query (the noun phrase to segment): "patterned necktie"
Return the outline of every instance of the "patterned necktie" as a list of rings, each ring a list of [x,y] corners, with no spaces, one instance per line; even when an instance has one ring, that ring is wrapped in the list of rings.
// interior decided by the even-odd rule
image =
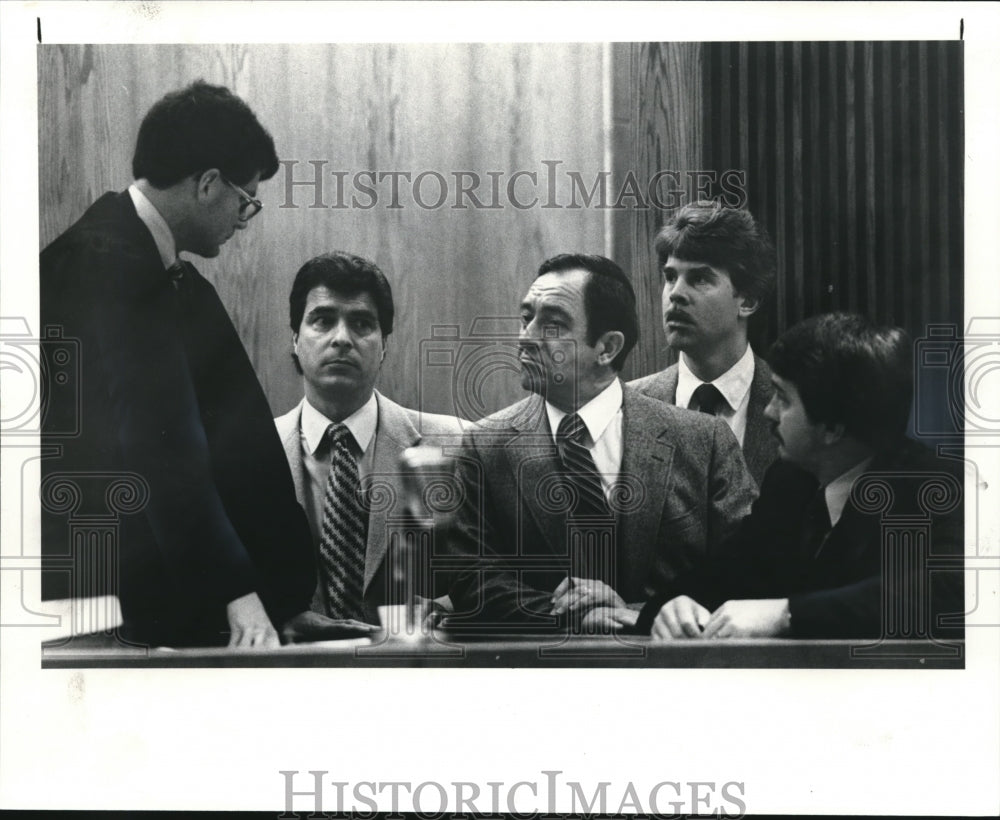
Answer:
[[[610,517],[610,512],[595,463],[590,452],[583,442],[586,431],[586,426],[578,414],[574,413],[564,417],[559,424],[557,434],[557,447],[564,469],[566,478],[576,490],[577,502],[570,516],[578,517]]]
[[[689,403],[689,409],[697,408],[700,412],[715,416],[720,410],[728,405],[721,393],[713,384],[703,383],[694,392]]]
[[[361,500],[359,475],[356,461],[349,446],[353,436],[344,424],[331,424],[327,431],[332,453],[331,465],[325,493],[320,543],[320,579],[327,598],[327,614],[332,618],[350,618],[365,620],[365,613],[362,601],[364,584],[365,552],[367,539],[368,517]]]

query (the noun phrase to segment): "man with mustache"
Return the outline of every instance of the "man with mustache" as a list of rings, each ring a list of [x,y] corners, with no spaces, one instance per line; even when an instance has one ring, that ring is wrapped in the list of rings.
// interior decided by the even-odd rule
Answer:
[[[211,258],[259,212],[258,184],[276,174],[278,162],[273,141],[246,103],[225,88],[199,81],[163,97],[147,113],[140,126],[132,166],[134,181],[125,192],[104,194],[66,231],[42,251],[39,265],[42,327],[79,342],[79,407],[66,390],[54,389],[46,399],[42,441],[61,456],[43,459],[43,547],[47,572],[43,574],[43,595],[48,598],[116,594],[123,610],[121,637],[130,642],[178,646],[227,644],[238,649],[278,647],[280,629],[289,640],[301,637],[304,619],[317,626],[307,611],[314,577],[310,559],[307,523],[295,500],[290,475],[274,432],[268,403],[235,328],[211,284],[179,252]],[[73,541],[63,502],[74,487],[80,516],[102,511],[92,498],[111,480],[106,498],[141,508],[116,520],[118,552],[100,572],[88,563],[102,550]],[[107,588],[88,588],[98,575],[108,577]],[[79,423],[78,435],[58,435]],[[74,562],[71,579],[64,569],[68,560]]]
[[[408,448],[461,442],[462,424],[454,417],[419,412],[399,406],[373,388],[386,354],[386,341],[392,332],[395,312],[391,287],[383,272],[371,261],[345,252],[332,252],[308,260],[297,273],[289,298],[294,363],[304,379],[305,397],[295,408],[275,420],[296,487],[296,495],[307,514],[312,532],[318,579],[312,602],[313,611],[334,619],[362,635],[378,624],[377,607],[388,601],[385,562],[387,543],[387,517],[405,512],[401,509],[369,504],[373,484],[384,485],[400,505],[404,496],[399,465],[401,453]]]
[[[912,354],[908,338],[899,328],[878,327],[862,316],[840,313],[811,317],[790,329],[774,344],[770,357],[775,392],[765,411],[779,447],[779,459],[768,469],[752,513],[718,555],[675,579],[645,606],[637,628],[661,639],[759,637],[878,638],[886,625],[908,625],[914,636],[961,637],[962,571],[942,566],[929,574],[925,561],[963,555],[962,471],[904,436],[913,395]],[[892,534],[892,524],[901,522],[918,534]]]
[[[520,361],[522,386],[532,395],[482,421],[467,437],[462,470],[467,492],[452,545],[465,564],[451,584],[451,600],[470,628],[509,627],[544,630],[567,625],[612,630],[633,626],[642,601],[710,553],[715,542],[727,536],[747,513],[755,491],[734,437],[723,421],[672,407],[621,384],[619,373],[637,338],[635,295],[627,275],[609,258],[583,254],[564,254],[544,261],[521,303]]]
[[[703,200],[683,207],[657,236],[655,245],[663,279],[662,308],[667,343],[681,354],[678,362],[661,372],[630,382],[634,387],[653,398],[721,417],[732,429],[742,447],[748,467],[758,485],[777,452],[762,413],[771,396],[770,374],[766,363],[755,355],[748,342],[749,326],[763,317],[762,309],[773,288],[775,273],[775,252],[765,232],[748,211]]]

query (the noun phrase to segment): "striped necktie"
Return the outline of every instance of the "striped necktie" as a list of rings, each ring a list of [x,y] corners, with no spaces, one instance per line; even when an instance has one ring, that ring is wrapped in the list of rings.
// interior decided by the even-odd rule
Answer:
[[[574,517],[610,517],[610,512],[595,463],[590,452],[583,442],[586,434],[586,426],[578,414],[574,413],[564,417],[559,424],[557,434],[557,446],[564,470],[565,477],[574,489],[577,500],[570,515]]]
[[[357,463],[349,445],[354,437],[344,424],[331,424],[327,431],[331,452],[331,466],[325,492],[320,542],[320,581],[326,596],[328,615],[332,618],[350,618],[365,620],[363,601],[365,557],[368,523],[368,515],[362,503]]]

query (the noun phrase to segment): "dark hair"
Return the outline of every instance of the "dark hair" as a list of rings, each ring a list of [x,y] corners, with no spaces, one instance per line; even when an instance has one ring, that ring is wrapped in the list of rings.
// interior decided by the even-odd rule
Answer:
[[[382,337],[390,336],[393,328],[394,308],[391,286],[382,271],[373,262],[356,255],[340,251],[334,251],[310,259],[297,272],[289,298],[289,314],[291,330],[298,333],[302,320],[308,295],[314,288],[322,286],[345,296],[352,297],[362,293],[368,293],[375,303]]]
[[[278,161],[273,140],[246,103],[226,88],[198,80],[183,89],[169,93],[152,106],[142,121],[138,134],[132,166],[134,178],[146,178],[153,186],[163,189],[210,168],[216,168],[228,179],[237,184],[247,184],[259,171],[261,180],[269,179],[278,171]]]
[[[671,255],[692,262],[703,262],[728,273],[736,291],[764,306],[774,287],[776,272],[776,256],[774,247],[764,229],[747,210],[725,207],[717,202],[701,200],[684,206],[661,230],[655,241],[655,248],[661,269]]]
[[[587,322],[587,343],[593,345],[600,335],[608,331],[621,331],[624,336],[624,346],[612,362],[612,367],[617,371],[621,370],[638,337],[638,324],[635,293],[628,277],[616,263],[602,256],[582,254],[561,254],[548,259],[540,266],[536,278],[551,272],[564,272],[581,269],[590,273],[583,291],[585,313]]]
[[[771,348],[769,359],[773,372],[795,385],[810,421],[830,425],[842,424],[849,434],[877,450],[892,447],[905,434],[913,397],[912,345],[906,332],[899,328],[876,325],[861,315],[845,313],[830,313],[812,317],[797,324],[781,335]]]

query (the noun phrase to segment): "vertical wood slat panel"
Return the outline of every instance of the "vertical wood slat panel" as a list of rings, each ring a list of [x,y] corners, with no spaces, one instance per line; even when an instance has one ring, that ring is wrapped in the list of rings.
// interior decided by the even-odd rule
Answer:
[[[788,223],[790,215],[787,198],[787,158],[785,138],[786,108],[785,91],[784,52],[788,45],[784,43],[777,43],[774,52],[775,79],[774,84],[775,115],[774,166],[774,208],[779,217],[779,239],[783,240],[783,250],[786,258],[793,256],[788,251],[788,243],[794,244],[796,238]],[[777,292],[777,310],[780,315],[785,315],[790,311],[797,313],[803,309],[800,294],[804,293],[803,280],[803,271],[794,269],[791,265],[785,265],[785,279],[791,277],[794,283],[793,287],[794,299],[789,305],[788,293],[779,276]]]
[[[899,220],[895,223],[896,235],[896,251],[899,262],[893,269],[894,284],[898,295],[896,322],[903,323],[910,308],[913,288],[913,240],[915,231],[914,214],[916,210],[914,178],[914,159],[912,145],[915,132],[910,126],[914,107],[912,103],[911,66],[909,58],[910,43],[902,42],[898,44],[899,65],[898,104],[894,107],[898,131],[897,144],[901,146],[900,166],[898,170],[900,203]]]
[[[838,274],[841,269],[843,248],[840,242],[839,231],[841,208],[841,179],[842,169],[838,162],[838,148],[843,138],[836,125],[840,121],[840,101],[838,97],[836,53],[834,45],[826,44],[824,65],[829,106],[825,120],[824,135],[826,178],[823,183],[821,196],[826,199],[825,208],[828,215],[825,244],[828,256],[825,264],[816,272],[808,273],[817,280],[812,302],[813,310],[828,310],[832,303],[828,296],[828,287],[837,281]]]
[[[685,187],[688,199],[694,190],[685,173],[704,168],[701,160],[703,139],[710,140],[712,131],[702,131],[702,45],[689,43],[663,43],[659,44],[616,44],[613,49],[620,55],[614,62],[619,70],[627,64],[632,73],[629,82],[628,108],[622,112],[620,101],[616,101],[616,122],[632,122],[631,140],[615,145],[616,167],[633,173],[643,186],[658,170],[680,171],[680,187]],[[623,374],[627,378],[654,372],[665,367],[675,359],[663,338],[661,310],[661,280],[652,243],[667,214],[654,206],[644,209],[629,208],[615,212],[615,227],[617,262],[630,272],[636,293],[640,327],[639,342],[630,356]],[[615,190],[621,183],[620,177],[611,187]],[[620,57],[623,51],[629,55],[628,61]]]
[[[297,161],[295,179],[311,178],[310,159],[322,163],[324,207],[315,208],[312,190],[295,188],[292,207],[285,208],[285,171],[259,186],[266,210],[222,250],[219,260],[197,260],[198,267],[216,286],[254,363],[275,412],[282,412],[301,397],[301,382],[291,365],[287,299],[294,273],[307,258],[332,249],[348,250],[374,259],[392,280],[398,317],[378,386],[402,403],[441,413],[455,410],[449,396],[420,391],[419,345],[437,324],[456,324],[467,334],[477,316],[516,316],[519,299],[542,259],[563,251],[603,252],[605,245],[603,212],[598,208],[543,208],[547,196],[544,160],[558,162],[557,173],[576,170],[589,184],[603,168],[604,144],[601,99],[602,58],[600,44],[460,45],[48,46],[39,47],[40,240],[43,247],[66,228],[105,190],[122,190],[131,180],[131,156],[140,120],[157,98],[200,77],[227,86],[245,99],[274,137],[280,159]],[[330,207],[336,198],[332,171],[365,171],[440,172],[451,184],[449,201],[439,209],[424,209],[402,196],[400,209],[387,208],[388,185],[379,185],[380,203],[372,209]],[[537,173],[539,205],[532,208],[454,209],[454,172],[468,170],[481,175],[480,199],[490,199],[488,171],[502,172],[501,198],[509,176],[519,170]],[[469,398],[486,412],[523,396],[514,368],[500,367]],[[556,201],[565,204],[570,197],[561,177]],[[424,199],[436,199],[434,179],[428,179]],[[522,199],[533,197],[525,183]]]
[[[880,303],[878,298],[877,277],[876,243],[877,231],[875,140],[875,65],[873,44],[867,42],[864,46],[864,73],[861,84],[865,96],[864,111],[865,136],[864,149],[865,168],[864,211],[864,253],[866,277],[866,300],[865,305],[870,315],[880,315]]]
[[[803,145],[802,122],[803,94],[802,65],[802,43],[793,43],[791,47],[792,53],[792,94],[789,107],[791,111],[791,193],[792,235],[795,239],[791,249],[791,266],[795,273],[796,291],[796,308],[801,309],[804,274],[803,218],[804,208],[803,177]]]
[[[895,291],[895,272],[892,262],[895,255],[894,241],[896,234],[892,224],[899,218],[899,186],[894,183],[897,179],[899,159],[896,144],[900,134],[895,130],[893,120],[897,110],[895,106],[885,104],[892,95],[895,82],[894,68],[896,43],[890,43],[883,56],[881,77],[882,81],[882,136],[879,160],[882,171],[882,183],[881,198],[887,207],[882,208],[882,224],[878,244],[881,248],[882,261],[881,265],[882,299],[884,314],[888,322],[895,321],[896,308]]]
[[[779,43],[705,44],[705,106],[710,111],[742,78],[716,76],[720,72],[745,71],[750,79],[745,110],[738,105],[741,120],[706,143],[705,169],[721,169],[748,144],[748,207],[771,232],[779,253],[778,283],[768,340],[798,320],[825,310],[855,310],[904,327],[918,339],[930,323],[962,322],[962,104],[961,43],[892,43]]]
[[[843,71],[845,90],[845,111],[843,135],[846,163],[845,167],[846,179],[845,216],[843,220],[845,228],[847,259],[843,275],[839,278],[847,293],[846,305],[848,310],[855,311],[859,310],[859,281],[861,268],[859,262],[859,219],[853,218],[855,214],[863,214],[863,209],[858,209],[858,169],[861,164],[858,157],[857,127],[857,94],[855,70],[855,44],[846,44]]]

